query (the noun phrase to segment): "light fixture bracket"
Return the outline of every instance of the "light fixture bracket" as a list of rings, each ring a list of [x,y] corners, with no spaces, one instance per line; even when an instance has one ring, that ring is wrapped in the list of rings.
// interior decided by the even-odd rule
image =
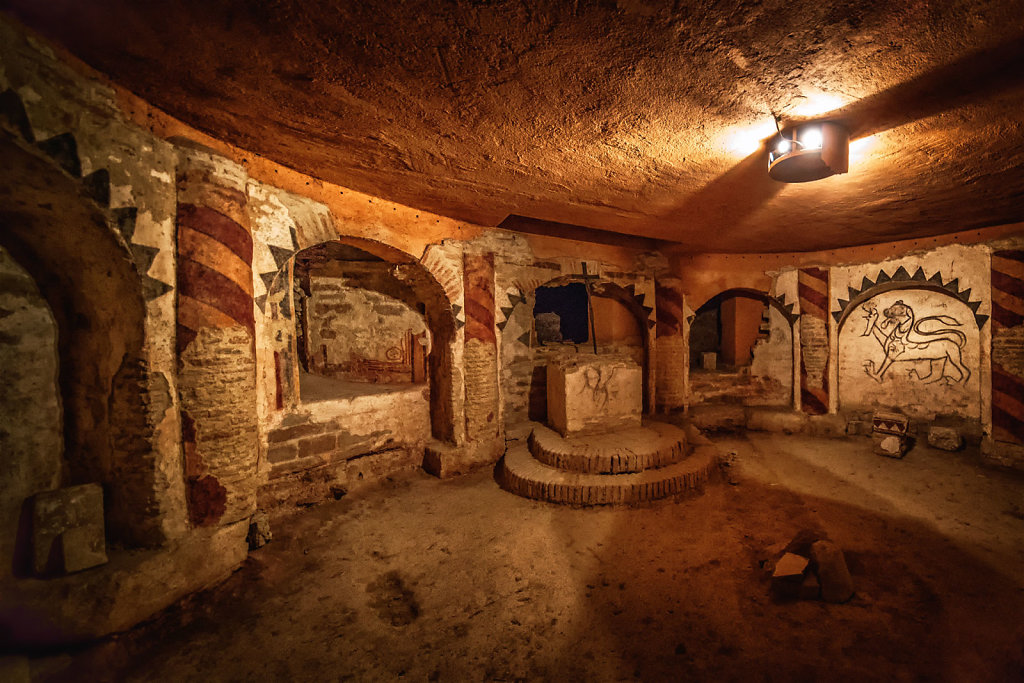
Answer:
[[[808,122],[782,129],[773,139],[769,153],[768,174],[774,180],[790,183],[807,182],[847,172],[849,161],[849,133],[845,127],[833,122]]]

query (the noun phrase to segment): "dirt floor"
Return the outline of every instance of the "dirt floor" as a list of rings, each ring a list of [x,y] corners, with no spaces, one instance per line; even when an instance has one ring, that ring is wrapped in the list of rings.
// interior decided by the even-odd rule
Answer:
[[[842,441],[756,434],[717,440],[733,461],[720,482],[698,497],[665,501],[635,509],[571,509],[518,498],[499,489],[488,471],[442,482],[420,473],[376,491],[320,506],[275,522],[273,542],[252,554],[243,569],[222,585],[168,611],[147,625],[84,651],[32,661],[35,680],[222,681],[279,680],[761,680],[1024,681],[1024,477],[977,466],[971,452],[950,454],[918,445],[902,462],[872,455],[868,439]],[[844,549],[858,592],[846,605],[772,599],[765,567],[798,532],[805,529],[823,532]]]

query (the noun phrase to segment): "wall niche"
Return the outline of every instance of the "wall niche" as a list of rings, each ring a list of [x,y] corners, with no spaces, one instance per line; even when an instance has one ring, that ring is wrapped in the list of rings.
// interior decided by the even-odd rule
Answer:
[[[301,253],[294,262],[293,293],[296,327],[296,347],[300,370],[301,395],[306,402],[323,393],[368,390],[385,387],[427,383],[427,358],[430,352],[431,338],[425,317],[425,307],[411,287],[393,275],[394,265],[357,248],[339,243],[328,243]]]
[[[792,328],[786,316],[765,294],[751,291],[728,290],[713,297],[697,310],[689,328],[690,396],[694,403],[730,403],[748,405],[789,405],[792,399]]]

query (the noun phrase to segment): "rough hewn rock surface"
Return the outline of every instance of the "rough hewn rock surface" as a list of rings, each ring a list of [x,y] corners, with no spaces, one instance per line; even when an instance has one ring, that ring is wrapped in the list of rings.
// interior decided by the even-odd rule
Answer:
[[[331,182],[473,222],[495,225],[511,214],[662,237],[704,251],[711,233],[718,251],[799,250],[883,241],[891,235],[916,236],[1019,220],[1024,131],[1017,124],[1021,101],[1019,86],[1019,3],[1009,0],[936,3],[850,3],[837,0],[703,3],[636,0],[602,3],[501,2],[453,3],[332,2],[287,0],[270,5],[192,0],[171,5],[112,0],[82,4],[8,0],[6,7],[149,101],[215,136]],[[767,177],[756,143],[774,132],[773,112],[785,122],[829,112],[850,125],[856,138],[874,135],[854,149],[850,175],[787,190]]]

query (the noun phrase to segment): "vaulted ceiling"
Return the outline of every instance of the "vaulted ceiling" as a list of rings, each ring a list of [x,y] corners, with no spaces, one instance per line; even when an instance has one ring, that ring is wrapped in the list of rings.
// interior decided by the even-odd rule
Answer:
[[[640,0],[397,1],[252,0],[152,2],[128,0],[0,0],[0,7],[153,104],[205,132],[323,180],[430,211],[485,225],[514,225],[520,216],[558,233],[562,223],[677,242],[694,251],[798,251],[881,242],[1024,220],[1024,3],[1012,0],[723,0],[715,2]],[[774,115],[786,123],[821,116],[843,122],[853,132],[850,173],[811,183],[786,185],[768,179],[763,141],[775,131]]]

